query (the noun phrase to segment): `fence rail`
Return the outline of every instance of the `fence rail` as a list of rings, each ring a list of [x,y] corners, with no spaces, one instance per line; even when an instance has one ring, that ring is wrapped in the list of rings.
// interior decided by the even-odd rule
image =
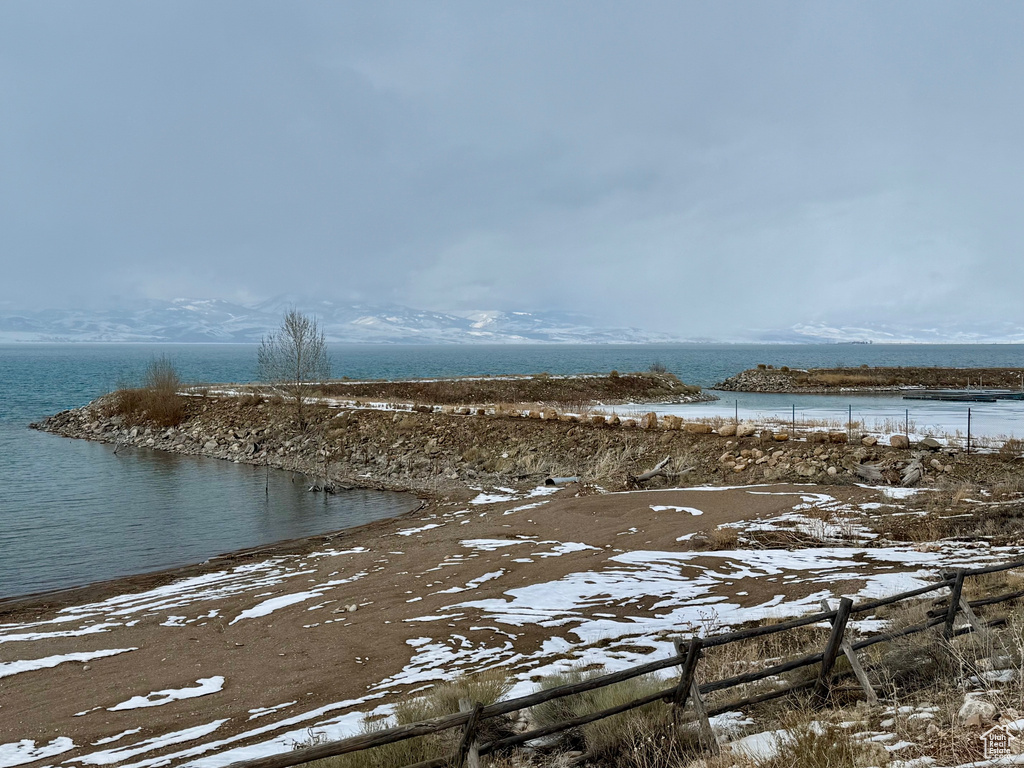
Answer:
[[[289,768],[312,761],[357,752],[447,730],[462,729],[462,737],[456,754],[418,763],[408,768],[440,768],[448,765],[473,767],[478,756],[522,744],[661,701],[673,706],[675,724],[696,722],[703,733],[710,733],[708,717],[812,688],[817,700],[823,703],[837,678],[855,675],[857,651],[941,626],[946,639],[973,632],[986,633],[988,628],[1005,622],[1005,618],[983,623],[976,618],[972,608],[999,604],[1024,597],[1024,589],[968,601],[961,594],[968,578],[1024,567],[1023,561],[944,574],[933,584],[888,597],[871,600],[856,604],[844,597],[837,608],[778,623],[676,642],[676,653],[663,659],[488,705],[464,701],[460,712],[421,722],[397,726],[333,742],[311,746],[263,758],[233,763],[227,768]],[[485,743],[476,741],[481,722],[552,701],[609,686],[675,666],[681,667],[679,680],[665,689],[610,708]],[[695,676],[704,650],[791,630],[828,621],[832,626],[827,644],[821,652],[803,655],[757,671],[697,685]],[[949,605],[938,615],[918,624],[872,635],[850,643],[845,636],[849,618],[944,589],[950,589]],[[816,677],[705,709],[703,697],[710,693],[734,688],[814,665],[820,665]],[[852,670],[836,675],[834,665],[841,653],[850,658]],[[957,616],[967,617],[968,626],[954,629]],[[870,701],[874,691],[856,674]],[[681,715],[689,702],[694,714],[687,719]],[[712,737],[709,750],[718,748]]]

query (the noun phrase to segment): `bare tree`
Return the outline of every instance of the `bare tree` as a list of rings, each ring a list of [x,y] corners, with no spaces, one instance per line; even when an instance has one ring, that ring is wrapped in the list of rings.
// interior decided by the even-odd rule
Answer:
[[[258,353],[259,378],[282,387],[294,402],[296,414],[300,427],[305,425],[303,402],[303,395],[309,384],[329,377],[331,368],[325,337],[315,318],[311,318],[292,308],[286,312],[279,330],[263,338]]]

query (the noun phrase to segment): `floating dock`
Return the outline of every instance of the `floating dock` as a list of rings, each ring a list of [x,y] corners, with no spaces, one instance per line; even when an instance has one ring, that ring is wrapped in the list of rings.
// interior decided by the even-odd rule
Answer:
[[[922,390],[918,391],[903,393],[903,400],[929,400],[955,402],[974,402],[991,403],[1000,400],[1009,400],[1024,401],[1024,391],[1002,390]]]

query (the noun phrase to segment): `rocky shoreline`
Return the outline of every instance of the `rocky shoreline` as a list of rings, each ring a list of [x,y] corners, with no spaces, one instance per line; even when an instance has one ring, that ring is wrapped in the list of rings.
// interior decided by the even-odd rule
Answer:
[[[287,404],[252,396],[212,396],[187,398],[187,416],[179,426],[164,428],[128,424],[109,412],[109,395],[77,410],[63,411],[33,427],[66,437],[95,440],[125,448],[163,450],[299,472],[328,487],[359,487],[411,492],[430,498],[474,488],[534,486],[549,477],[578,477],[582,483],[617,491],[667,457],[676,471],[686,470],[687,484],[746,484],[758,482],[859,482],[858,465],[876,466],[891,483],[914,458],[906,438],[882,446],[874,435],[855,435],[851,442],[846,432],[810,432],[799,439],[752,424],[685,422],[678,417],[649,413],[638,419],[601,415],[567,415],[550,408],[526,411],[395,405],[388,409],[317,406],[308,409],[306,427],[299,429]],[[935,444],[920,481],[927,483],[942,478],[967,480],[1004,471],[996,456],[972,456]],[[670,479],[657,478],[645,487],[657,487]]]

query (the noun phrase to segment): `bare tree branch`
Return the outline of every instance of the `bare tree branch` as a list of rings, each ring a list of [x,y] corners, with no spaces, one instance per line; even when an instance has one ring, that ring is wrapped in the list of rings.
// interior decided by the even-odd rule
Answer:
[[[303,395],[309,384],[330,378],[331,365],[326,345],[326,339],[315,318],[311,318],[292,308],[285,313],[280,330],[263,338],[258,351],[258,370],[260,379],[279,385],[294,402],[296,414],[300,426],[304,426]]]

